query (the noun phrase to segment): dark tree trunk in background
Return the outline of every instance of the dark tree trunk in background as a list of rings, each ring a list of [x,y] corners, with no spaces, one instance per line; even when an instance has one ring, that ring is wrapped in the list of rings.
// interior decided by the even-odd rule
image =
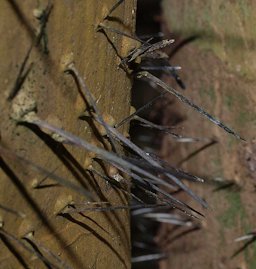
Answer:
[[[201,117],[177,101],[171,110],[177,112],[186,120],[179,125],[184,127],[183,135],[195,137],[213,137],[219,142],[196,155],[188,161],[182,163],[182,168],[209,180],[209,184],[191,185],[192,189],[207,200],[211,209],[205,212],[206,216],[201,229],[172,242],[171,238],[176,237],[167,226],[161,229],[162,234],[159,240],[164,239],[169,243],[166,247],[170,253],[170,259],[160,268],[180,268],[184,269],[197,268],[255,268],[255,244],[251,244],[246,250],[231,258],[247,241],[236,243],[234,239],[255,229],[255,186],[256,153],[255,134],[256,128],[255,121],[256,117],[255,72],[255,53],[256,35],[254,30],[256,5],[254,1],[228,1],[224,0],[210,1],[182,1],[163,0],[163,17],[165,34],[170,37],[171,33],[183,40],[189,37],[197,37],[194,42],[188,44],[178,51],[171,60],[173,65],[180,65],[182,69],[180,74],[187,85],[185,95],[201,106],[241,134],[248,142],[242,142],[237,140]],[[174,144],[166,137],[162,151],[162,155],[172,163],[178,163],[207,143]],[[166,119],[172,115],[170,111],[165,111]],[[222,185],[227,187],[216,191]],[[163,124],[169,124],[166,120]],[[169,240],[165,238],[169,234]],[[178,38],[176,44],[180,43]]]

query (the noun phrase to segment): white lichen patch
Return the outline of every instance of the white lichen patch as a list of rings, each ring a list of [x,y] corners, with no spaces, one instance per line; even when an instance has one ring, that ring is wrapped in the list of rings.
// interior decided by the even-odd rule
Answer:
[[[130,115],[134,114],[136,112],[136,108],[134,106],[130,106]]]
[[[73,52],[68,53],[64,54],[63,54],[60,60],[60,68],[63,72],[64,71],[70,66],[68,65],[72,65],[74,61],[74,56]]]
[[[116,175],[115,173],[112,177],[115,181],[120,182],[124,181],[124,179],[118,172]]]
[[[11,118],[16,121],[19,122],[32,122],[37,119],[36,112],[37,108],[37,104],[32,92],[25,91],[21,91],[16,97],[13,101],[12,106]]]
[[[41,8],[37,8],[33,10],[33,15],[36,19],[40,19],[43,15],[44,11],[45,10]]]
[[[62,122],[57,116],[53,115],[50,115],[46,118],[46,122],[52,125],[61,129],[63,128]],[[68,141],[59,134],[51,131],[50,131],[47,129],[40,128],[43,130],[41,131],[43,131],[51,136],[54,140],[58,142],[63,143],[67,142]]]
[[[108,167],[108,172],[109,176],[115,180],[115,181],[120,182],[124,181],[124,180],[123,176],[121,176],[117,168],[111,165]]]

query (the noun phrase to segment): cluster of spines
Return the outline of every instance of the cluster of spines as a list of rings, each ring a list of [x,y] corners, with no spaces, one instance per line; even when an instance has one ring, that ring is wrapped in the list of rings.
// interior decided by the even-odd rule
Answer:
[[[170,135],[178,141],[183,142],[191,142],[205,140],[200,138],[192,138],[174,134],[170,126],[160,126],[138,116],[139,113],[150,106],[158,99],[169,93],[191,107],[221,128],[238,139],[242,139],[237,133],[215,118],[177,91],[147,71],[156,70],[164,70],[171,73],[183,89],[184,85],[176,73],[181,67],[169,66],[165,60],[166,65],[158,67],[151,66],[140,66],[132,72],[136,79],[144,79],[155,84],[163,89],[162,93],[132,114],[113,126],[109,125],[104,119],[93,97],[84,80],[77,69],[74,63],[68,63],[64,72],[70,73],[78,83],[91,109],[89,113],[92,118],[105,129],[105,133],[111,144],[112,151],[106,150],[89,143],[75,135],[48,123],[38,118],[33,111],[33,117],[28,117],[29,111],[18,119],[19,123],[26,123],[38,126],[42,130],[49,130],[62,138],[60,143],[68,143],[94,153],[96,157],[116,168],[117,174],[112,177],[102,174],[91,166],[87,168],[88,171],[96,174],[114,186],[127,193],[128,182],[121,174],[128,174],[132,179],[132,184],[138,187],[145,196],[153,197],[157,202],[153,204],[148,204],[132,193],[131,195],[137,205],[111,205],[98,201],[91,193],[63,178],[12,152],[1,145],[0,149],[1,155],[20,161],[42,174],[53,179],[57,183],[73,190],[84,196],[91,202],[87,204],[76,204],[72,202],[67,203],[57,214],[69,214],[87,211],[102,211],[128,209],[132,209],[133,215],[139,215],[145,218],[160,222],[167,222],[177,225],[192,226],[191,220],[183,219],[172,214],[155,212],[160,209],[176,208],[191,216],[196,218],[202,214],[185,203],[172,196],[171,191],[183,190],[206,209],[207,203],[186,186],[179,178],[202,182],[202,179],[170,166],[162,161],[158,157],[145,152],[119,132],[118,128],[125,123],[135,119],[148,128],[154,128]],[[150,39],[145,42],[135,36],[111,28],[101,23],[96,30],[111,31],[139,41],[141,45],[120,61],[120,65],[127,70],[137,58],[154,58],[163,57],[162,53],[156,53],[161,49],[172,44],[175,40],[163,40],[152,44]],[[26,55],[13,89],[9,95],[7,100],[12,101],[18,93],[30,71],[31,66],[24,72],[32,47],[31,45]],[[22,238],[32,245],[36,245],[55,260],[61,268],[70,268],[53,253],[38,242],[37,243],[30,233]],[[52,6],[51,4],[40,18],[41,29],[33,45],[38,45],[41,41]],[[0,234],[16,242],[25,249],[31,252],[30,248],[19,239],[10,234],[1,227]],[[165,254],[160,253],[147,256],[134,258],[134,262],[145,260],[164,258]],[[119,143],[134,154],[130,156],[122,155],[115,146]],[[24,214],[2,205],[0,209],[24,218]],[[31,250],[43,262],[51,266],[56,266],[37,251]],[[111,13],[125,0],[119,0],[109,11],[103,21],[107,20]],[[148,209],[139,214],[138,212],[141,208]],[[35,186],[39,187],[42,181]]]

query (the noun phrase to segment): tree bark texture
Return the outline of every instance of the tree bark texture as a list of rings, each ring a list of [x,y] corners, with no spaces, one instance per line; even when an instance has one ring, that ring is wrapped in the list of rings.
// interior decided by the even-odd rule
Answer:
[[[0,100],[1,118],[1,145],[13,152],[62,177],[83,189],[89,190],[99,201],[108,202],[114,205],[128,204],[128,198],[126,194],[110,186],[101,178],[85,170],[91,162],[90,153],[78,148],[57,142],[48,134],[38,128],[22,124],[17,124],[13,118],[16,106],[32,104],[36,106],[37,116],[41,119],[75,134],[90,142],[102,147],[106,140],[96,135],[92,120],[83,121],[78,118],[87,109],[86,102],[72,77],[63,72],[66,62],[72,60],[92,93],[101,112],[114,118],[117,122],[129,114],[131,80],[119,66],[120,62],[119,56],[124,57],[134,45],[128,38],[106,30],[106,35],[95,30],[117,0],[82,0],[72,1],[68,0],[52,1],[52,10],[48,1],[39,1],[2,0],[0,4],[0,31],[1,35],[0,50],[0,70],[1,96]],[[0,268],[130,268],[130,226],[128,210],[101,212],[89,212],[59,215],[64,206],[71,202],[76,204],[88,202],[87,198],[68,188],[60,185],[45,175],[35,171],[29,166],[1,152],[0,186],[0,215],[1,219]],[[129,0],[122,3],[103,24],[122,31],[133,33],[135,24],[136,0]],[[104,174],[104,163],[92,161],[93,168]],[[39,188],[34,188],[36,183],[44,180]],[[128,128],[122,128],[121,132],[126,133]],[[50,9],[49,18],[45,15]],[[40,41],[37,35],[41,35]]]

